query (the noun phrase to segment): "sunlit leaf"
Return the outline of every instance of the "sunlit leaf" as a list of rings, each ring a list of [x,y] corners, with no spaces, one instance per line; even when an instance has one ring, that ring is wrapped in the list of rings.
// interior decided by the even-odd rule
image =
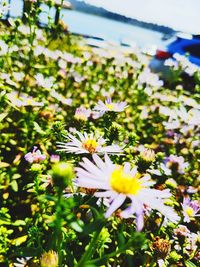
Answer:
[[[19,191],[18,190],[18,184],[16,180],[13,180],[10,184],[10,185],[15,192]]]
[[[0,115],[0,122],[4,120],[3,119],[9,114],[7,113],[3,113],[1,114]]]
[[[22,236],[12,240],[11,243],[16,246],[18,246],[25,242],[26,242],[26,241],[28,237],[28,235],[23,235],[25,236]]]
[[[185,262],[186,267],[197,267],[197,265],[196,265],[190,261],[186,261],[188,262]]]
[[[44,135],[45,133],[45,131],[43,131],[37,122],[33,122],[34,126],[34,130],[40,134]]]
[[[10,164],[6,162],[0,162],[0,168],[5,168],[10,166]]]

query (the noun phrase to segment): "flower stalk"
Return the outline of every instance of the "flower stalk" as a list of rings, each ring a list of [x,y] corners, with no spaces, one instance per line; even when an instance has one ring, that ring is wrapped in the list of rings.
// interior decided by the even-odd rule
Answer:
[[[89,260],[90,260],[93,254],[97,244],[98,238],[100,234],[103,227],[103,224],[100,229],[97,229],[99,230],[95,232],[88,247],[85,252],[76,266],[76,267],[80,267],[85,266],[84,264]]]

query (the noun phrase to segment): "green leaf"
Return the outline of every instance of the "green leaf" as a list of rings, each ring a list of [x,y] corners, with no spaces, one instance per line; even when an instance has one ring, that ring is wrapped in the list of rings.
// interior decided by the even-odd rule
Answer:
[[[10,166],[10,164],[6,162],[0,162],[0,168],[5,168]]]
[[[186,267],[197,267],[195,264],[190,261],[186,261],[188,262],[185,262]]]
[[[25,236],[22,236],[12,240],[11,243],[16,246],[18,246],[25,242],[26,242],[26,241],[28,237],[28,235],[23,235]]]
[[[0,225],[9,225],[18,226],[22,226],[26,225],[25,221],[21,220],[17,220],[14,222],[12,222],[6,218],[2,218],[2,220],[0,217]]]
[[[89,224],[84,226],[83,231],[84,229],[83,234],[84,235],[88,235],[93,232],[101,228],[102,228],[102,226],[104,223],[104,219],[99,219]]]
[[[26,225],[25,221],[23,220],[17,220],[11,225],[16,226],[22,226]]]
[[[18,190],[18,185],[16,180],[13,180],[10,184],[11,188],[12,186],[13,191],[17,192]]]
[[[21,174],[17,173],[15,173],[12,178],[13,179],[19,179],[21,176]]]
[[[4,220],[6,219],[1,220],[3,219],[0,219],[0,225],[11,225],[11,222],[9,221]]]
[[[72,222],[70,225],[74,230],[78,232],[82,232],[83,230],[83,222],[79,220],[79,221]]]
[[[3,113],[1,114],[0,115],[0,122],[4,120],[3,119],[9,114],[7,113]]]
[[[46,132],[42,130],[42,129],[37,122],[33,122],[34,126],[34,130],[38,133],[44,135],[45,133]]]

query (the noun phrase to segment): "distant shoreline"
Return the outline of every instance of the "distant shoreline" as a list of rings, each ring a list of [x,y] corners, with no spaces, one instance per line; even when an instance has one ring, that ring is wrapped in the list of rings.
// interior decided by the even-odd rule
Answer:
[[[94,15],[107,18],[110,19],[122,22],[132,25],[136,26],[155,31],[165,34],[170,34],[168,35],[175,33],[176,31],[169,27],[156,24],[152,23],[149,23],[137,20],[137,19],[130,18],[123,15],[117,14],[109,11],[103,8],[94,6],[89,4],[84,3],[86,2],[82,2],[75,0],[70,0],[70,1],[72,5],[72,9],[77,11],[81,11],[81,12]]]

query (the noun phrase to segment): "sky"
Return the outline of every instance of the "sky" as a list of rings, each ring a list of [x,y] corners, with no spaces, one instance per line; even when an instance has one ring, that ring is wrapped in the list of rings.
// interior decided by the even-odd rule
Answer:
[[[135,18],[142,21],[154,23],[171,27],[176,30],[196,34],[200,34],[200,0],[85,0],[85,2],[104,8],[110,11],[124,15],[130,17]]]

